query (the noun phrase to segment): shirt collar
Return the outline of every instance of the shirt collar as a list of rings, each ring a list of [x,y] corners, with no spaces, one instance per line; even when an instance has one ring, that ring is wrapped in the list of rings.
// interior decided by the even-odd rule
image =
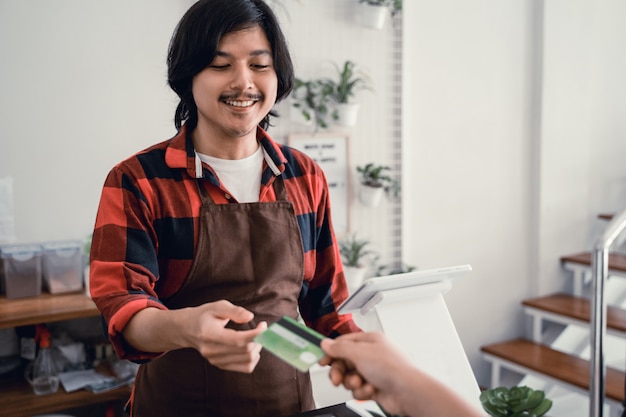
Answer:
[[[193,146],[193,142],[191,136],[187,131],[186,125],[183,125],[176,135],[171,139],[166,151],[165,158],[167,166],[174,169],[186,169],[188,175],[194,178],[200,178],[204,177],[205,171],[202,166],[202,163]],[[274,141],[264,129],[257,127],[257,138],[263,149],[264,157],[268,169],[272,172],[273,176],[277,176],[284,172],[287,161],[281,150],[279,145]]]

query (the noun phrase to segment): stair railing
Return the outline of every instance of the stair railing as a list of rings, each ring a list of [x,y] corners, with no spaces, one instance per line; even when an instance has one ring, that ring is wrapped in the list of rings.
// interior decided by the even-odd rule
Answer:
[[[604,343],[606,336],[607,303],[604,297],[604,286],[608,275],[609,263],[609,250],[626,226],[626,209],[615,216],[605,228],[604,232],[596,242],[594,248],[592,262],[592,288],[591,313],[592,317],[591,338],[590,383],[590,394],[589,413],[590,417],[603,417],[605,392],[605,386],[606,368],[604,354]]]

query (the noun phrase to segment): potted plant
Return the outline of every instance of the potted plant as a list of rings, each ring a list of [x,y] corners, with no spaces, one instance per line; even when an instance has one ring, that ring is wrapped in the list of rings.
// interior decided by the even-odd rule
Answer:
[[[384,193],[389,197],[394,198],[398,198],[400,191],[400,187],[398,182],[390,176],[385,173],[392,169],[388,166],[371,163],[362,166],[357,166],[357,172],[360,173],[360,182],[361,186],[359,192],[359,200],[365,205],[371,207],[376,207],[380,202]]]
[[[352,102],[352,99],[359,90],[371,90],[370,83],[366,76],[357,72],[355,63],[347,59],[341,68],[335,64],[338,77],[336,80],[330,79],[323,80],[329,88],[331,97],[336,103],[335,107],[334,118],[338,124],[346,126],[354,126],[356,123],[359,105]]]
[[[315,131],[319,128],[326,128],[330,126],[332,114],[330,105],[332,101],[331,99],[332,87],[323,81],[318,79],[310,80],[304,80],[296,77],[293,90],[291,94],[292,107],[298,111],[295,114],[300,116],[301,119],[291,118],[304,125],[311,125],[315,124]]]
[[[354,62],[348,60],[341,67],[334,63],[338,78],[323,78],[308,80],[296,78],[293,90],[291,94],[292,102],[292,107],[298,110],[304,122],[314,124],[316,130],[320,128],[328,128],[332,122],[346,126],[353,126],[356,122],[358,110],[358,104],[351,102],[357,91],[371,89],[369,81],[365,75],[359,75],[356,70],[356,66]]]
[[[390,12],[391,16],[394,16],[402,10],[402,0],[359,0],[359,4],[361,4],[359,16],[361,24],[366,27],[376,29],[383,29],[387,12]]]
[[[545,414],[552,406],[552,401],[546,398],[544,392],[540,390],[534,390],[526,386],[515,386],[510,388],[502,387],[491,388],[481,392],[480,397],[481,404],[483,408],[490,416],[497,417],[539,417]]]
[[[378,255],[367,247],[371,244],[368,240],[358,238],[355,232],[339,242],[340,253],[344,269],[344,273],[350,294],[359,287],[363,280],[367,271],[367,261],[374,262]]]

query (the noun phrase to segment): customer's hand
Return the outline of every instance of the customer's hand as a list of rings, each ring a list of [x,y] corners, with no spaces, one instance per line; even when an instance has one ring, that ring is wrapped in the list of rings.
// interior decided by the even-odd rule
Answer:
[[[335,386],[342,385],[347,389],[351,390],[355,399],[364,400],[375,400],[388,411],[395,414],[402,414],[402,408],[398,402],[398,385],[402,383],[403,375],[408,374],[413,367],[396,348],[392,346],[382,333],[354,333],[341,336],[334,340],[326,339],[322,341],[322,349],[330,356],[320,361],[322,365],[331,364],[330,379]]]
[[[444,416],[487,417],[480,408],[470,404],[451,389],[433,377],[417,368],[398,350],[394,347],[382,333],[353,333],[341,336],[334,340],[324,339],[320,347],[329,355],[320,361],[321,365],[331,364],[330,377],[334,385],[342,385],[351,391],[356,399],[368,400],[372,399],[379,403],[387,412],[414,417],[439,417]]]

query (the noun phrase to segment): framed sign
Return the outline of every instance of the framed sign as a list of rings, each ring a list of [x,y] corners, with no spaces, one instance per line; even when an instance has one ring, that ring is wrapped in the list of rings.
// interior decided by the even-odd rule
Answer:
[[[314,134],[293,134],[288,136],[288,145],[305,153],[315,161],[325,173],[329,188],[333,226],[336,234],[343,235],[350,231],[349,216],[349,208],[350,194],[349,189],[348,136],[344,134],[322,133]]]

